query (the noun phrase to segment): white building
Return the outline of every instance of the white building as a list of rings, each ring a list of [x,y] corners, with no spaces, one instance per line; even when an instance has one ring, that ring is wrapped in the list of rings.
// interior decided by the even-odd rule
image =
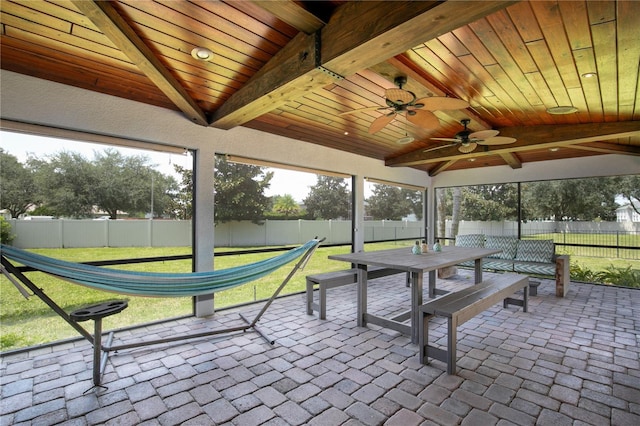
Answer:
[[[620,207],[616,210],[616,222],[640,222],[640,214],[636,210],[639,210],[640,210],[640,203],[634,202],[636,209],[635,211],[631,204],[627,204]]]

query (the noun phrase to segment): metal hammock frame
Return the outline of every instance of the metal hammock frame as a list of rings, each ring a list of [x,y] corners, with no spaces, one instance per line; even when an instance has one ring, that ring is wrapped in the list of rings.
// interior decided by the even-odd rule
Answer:
[[[270,306],[297,271],[303,269],[324,238],[320,240],[316,238],[301,246],[290,250],[300,254],[284,263],[289,263],[299,257],[298,261],[272,295],[264,304],[253,320],[249,320],[240,312],[239,316],[245,323],[237,326],[183,335],[117,345],[111,345],[115,332],[111,331],[105,345],[101,344],[101,336],[93,336],[77,322],[73,320],[69,314],[54,301],[40,288],[22,273],[19,268],[11,263],[6,256],[8,251],[4,245],[0,256],[2,272],[26,299],[31,295],[13,278],[15,277],[88,341],[93,345],[94,354],[101,353],[99,364],[96,360],[98,356],[94,356],[94,385],[104,387],[100,385],[101,377],[105,367],[109,352],[133,348],[220,335],[225,335],[244,332],[252,329],[271,345],[276,342],[267,336],[262,330],[257,327],[258,322]],[[182,277],[193,274],[153,274],[145,273],[137,274],[130,271],[118,271],[125,272],[131,276],[140,275],[146,277],[154,276],[167,278],[172,275]],[[74,283],[79,284],[71,278],[45,271],[41,271]],[[89,265],[70,262],[62,262],[83,269]],[[244,266],[246,268],[257,265],[264,265],[265,260]],[[252,278],[255,280],[267,274],[263,271]],[[235,268],[230,268],[211,272],[223,273]],[[234,285],[240,285],[253,280],[244,280]],[[286,253],[271,259],[284,257]],[[96,334],[102,331],[96,326]],[[26,265],[35,269],[40,270],[32,265]],[[46,256],[36,255],[41,259]],[[145,297],[150,295],[136,294]],[[214,291],[210,291],[206,294],[210,294]],[[13,250],[25,251],[19,249]],[[101,269],[105,268],[91,267]]]

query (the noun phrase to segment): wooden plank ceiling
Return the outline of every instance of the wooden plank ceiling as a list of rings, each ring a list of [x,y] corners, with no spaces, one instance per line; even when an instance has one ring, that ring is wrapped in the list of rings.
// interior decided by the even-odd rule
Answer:
[[[640,3],[633,1],[362,1],[230,1],[122,0],[98,3],[84,0],[18,1],[1,0],[1,68],[8,70],[179,111],[196,125],[227,129],[244,126],[386,161],[387,166],[411,166],[434,175],[443,171],[501,165],[519,168],[523,163],[613,153],[640,156]],[[195,47],[205,47],[214,53],[211,61],[199,61],[190,54]],[[407,78],[400,94],[389,92],[398,76]],[[462,139],[462,119],[468,119],[469,141]],[[403,100],[401,106],[387,107],[388,96]],[[557,107],[570,113],[558,115],[548,111]],[[465,101],[452,106],[446,97]],[[371,134],[370,125],[382,128]]]

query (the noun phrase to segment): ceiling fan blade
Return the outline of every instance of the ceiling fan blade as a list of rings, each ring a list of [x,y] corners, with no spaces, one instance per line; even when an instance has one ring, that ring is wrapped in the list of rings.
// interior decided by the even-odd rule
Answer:
[[[384,107],[377,106],[373,107],[368,107],[349,111],[338,114],[340,116],[347,115],[355,113],[367,111],[384,110],[389,109],[389,107]]]
[[[480,131],[474,132],[469,135],[469,138],[483,140],[497,136],[500,132],[496,130],[484,130]]]
[[[444,110],[455,110],[468,108],[470,106],[468,102],[455,98],[443,97],[438,97],[434,96],[418,99],[415,103],[424,105],[421,109],[429,111]]]
[[[428,152],[432,151],[449,147],[457,145],[457,143],[450,143],[452,144],[442,145],[438,146],[423,150],[423,152]]]
[[[472,142],[465,144],[461,144],[459,148],[457,149],[462,153],[469,153],[476,149],[477,145],[477,143],[473,142]]]
[[[460,140],[455,138],[431,138],[431,140],[442,141],[452,142],[456,142],[456,143],[460,142]]]
[[[411,111],[407,111],[406,116],[407,120],[412,123],[421,127],[429,129],[434,129],[440,127],[440,121],[432,112],[423,110],[415,110]]]
[[[368,132],[372,134],[377,132],[383,128],[393,120],[395,116],[394,112],[388,114],[380,116],[373,121],[368,130]]]
[[[495,136],[497,137],[492,137],[482,140],[475,141],[479,144],[484,145],[501,145],[510,144],[516,142],[517,139],[511,137],[507,137]]]

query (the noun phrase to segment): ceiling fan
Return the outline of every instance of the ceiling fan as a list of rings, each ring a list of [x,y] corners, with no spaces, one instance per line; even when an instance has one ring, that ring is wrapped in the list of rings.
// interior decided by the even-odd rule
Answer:
[[[399,76],[394,79],[394,84],[399,87],[385,90],[385,101],[388,106],[363,108],[342,113],[340,115],[350,114],[363,111],[378,110],[387,112],[373,121],[368,130],[372,134],[377,132],[383,128],[393,120],[397,114],[404,114],[407,120],[412,123],[419,126],[430,129],[436,128],[440,126],[440,121],[432,111],[441,110],[454,110],[467,108],[470,105],[465,101],[454,98],[436,96],[417,99],[414,93],[401,88],[407,81],[406,76]]]
[[[469,153],[476,149],[477,145],[497,145],[510,144],[516,142],[516,138],[497,136],[500,132],[496,130],[484,130],[476,132],[469,131],[467,127],[471,120],[469,119],[464,119],[460,121],[464,127],[464,129],[456,134],[454,138],[431,138],[432,140],[452,142],[450,144],[442,145],[424,150],[423,152],[427,152],[453,146],[459,145],[458,150],[462,153]]]

